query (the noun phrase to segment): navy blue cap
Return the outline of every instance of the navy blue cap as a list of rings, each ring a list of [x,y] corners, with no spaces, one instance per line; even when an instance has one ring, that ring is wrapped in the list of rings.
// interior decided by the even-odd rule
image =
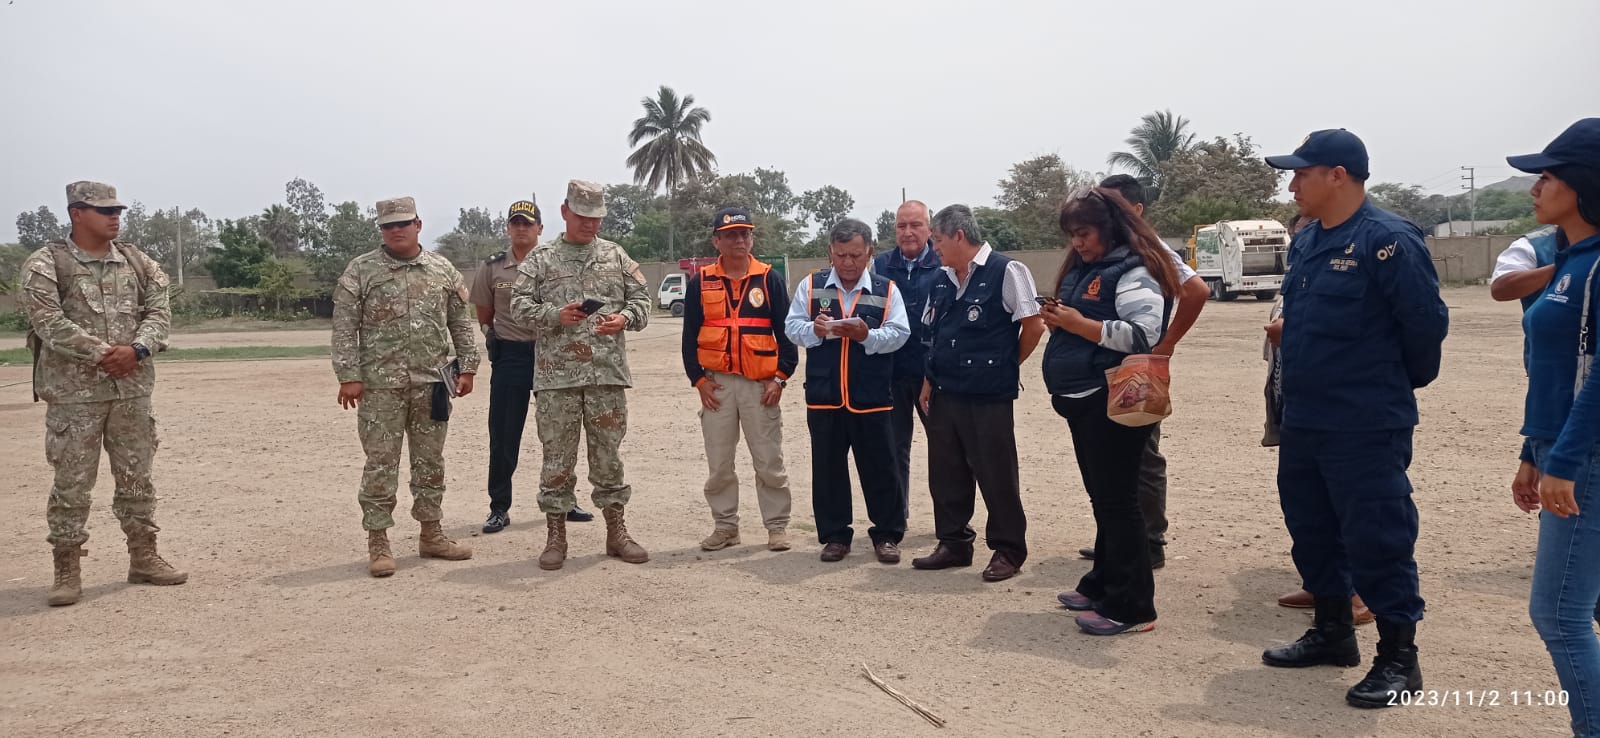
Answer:
[[[725,207],[717,211],[713,218],[713,233],[737,228],[754,229],[753,220],[749,212],[743,208],[733,207]]]
[[[1292,154],[1283,156],[1271,156],[1264,158],[1267,164],[1275,169],[1289,170],[1316,166],[1343,167],[1354,179],[1365,180],[1370,175],[1368,153],[1360,138],[1344,129],[1326,129],[1310,133]]]
[[[1600,168],[1600,118],[1584,118],[1571,125],[1545,148],[1541,153],[1507,157],[1508,164],[1514,168],[1529,173],[1537,174],[1552,167],[1571,164]]]

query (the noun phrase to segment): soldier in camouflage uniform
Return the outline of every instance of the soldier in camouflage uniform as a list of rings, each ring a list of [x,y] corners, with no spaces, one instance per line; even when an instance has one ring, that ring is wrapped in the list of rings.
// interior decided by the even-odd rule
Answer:
[[[335,286],[332,362],[340,387],[338,401],[345,409],[358,406],[358,432],[367,458],[358,499],[369,539],[369,573],[376,578],[392,575],[396,567],[385,530],[393,526],[402,442],[409,441],[413,518],[420,522],[419,550],[421,557],[460,560],[471,558],[472,550],[447,538],[441,528],[444,481],[443,453],[448,423],[431,416],[435,393],[442,391],[438,369],[451,361],[452,348],[461,371],[455,387],[458,395],[470,394],[479,359],[473,332],[468,295],[462,276],[445,258],[421,249],[418,239],[421,225],[412,197],[379,201],[377,223],[382,232],[383,247],[352,259]]]
[[[561,569],[566,556],[566,513],[575,505],[575,469],[580,429],[587,438],[592,499],[607,521],[606,553],[633,564],[648,561],[648,553],[627,534],[623,512],[631,494],[618,451],[627,426],[625,388],[631,386],[623,330],[641,331],[647,324],[651,298],[638,264],[616,243],[597,237],[599,226],[606,213],[603,189],[594,182],[571,180],[561,210],[567,230],[557,238],[536,248],[521,264],[510,307],[516,321],[534,330],[536,347],[535,373],[537,429],[544,453],[538,501],[547,518],[547,544],[538,561],[541,569]],[[584,312],[581,305],[591,299],[603,303],[591,313]]]
[[[66,186],[71,231],[68,239],[52,243],[34,252],[22,265],[20,301],[31,323],[28,345],[35,351],[35,397],[47,401],[45,454],[56,474],[47,505],[48,541],[53,545],[55,577],[47,599],[51,606],[73,605],[81,596],[80,562],[102,445],[107,453],[115,480],[113,510],[127,538],[130,555],[128,582],[167,585],[184,584],[187,574],[172,567],[157,554],[154,513],[157,497],[150,478],[157,442],[151,399],[155,381],[153,354],[165,349],[170,323],[168,279],[158,264],[131,244],[115,241],[124,207],[112,186],[83,180]]]

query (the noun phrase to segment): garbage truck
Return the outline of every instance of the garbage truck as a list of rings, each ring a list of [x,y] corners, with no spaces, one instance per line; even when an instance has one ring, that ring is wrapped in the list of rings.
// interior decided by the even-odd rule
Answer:
[[[1208,285],[1212,300],[1232,301],[1242,294],[1251,294],[1259,300],[1273,300],[1283,284],[1290,234],[1282,224],[1272,220],[1236,220],[1196,226],[1189,242],[1190,264]]]

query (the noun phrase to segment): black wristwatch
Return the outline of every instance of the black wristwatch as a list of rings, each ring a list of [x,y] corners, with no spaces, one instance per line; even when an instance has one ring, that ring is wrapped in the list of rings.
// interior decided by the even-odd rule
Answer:
[[[133,343],[132,347],[136,354],[137,360],[142,361],[146,359],[151,355],[151,351],[146,347],[139,343]]]
[[[774,381],[782,388],[786,388],[788,379],[782,378],[776,378],[775,376]]]

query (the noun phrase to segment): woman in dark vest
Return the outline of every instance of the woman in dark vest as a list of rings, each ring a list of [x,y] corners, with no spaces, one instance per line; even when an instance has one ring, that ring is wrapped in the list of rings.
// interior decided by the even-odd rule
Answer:
[[[1087,634],[1102,635],[1149,631],[1155,626],[1154,586],[1144,524],[1136,493],[1140,459],[1153,427],[1126,427],[1108,419],[1106,370],[1117,367],[1127,355],[1148,353],[1161,339],[1179,281],[1166,246],[1120,194],[1108,188],[1089,188],[1074,194],[1060,209],[1059,223],[1070,244],[1056,283],[1055,300],[1040,311],[1051,332],[1043,363],[1044,379],[1055,410],[1067,420],[1084,485],[1090,497],[1097,528],[1094,565],[1074,589],[1057,597],[1070,610],[1083,612],[1075,621]]]

